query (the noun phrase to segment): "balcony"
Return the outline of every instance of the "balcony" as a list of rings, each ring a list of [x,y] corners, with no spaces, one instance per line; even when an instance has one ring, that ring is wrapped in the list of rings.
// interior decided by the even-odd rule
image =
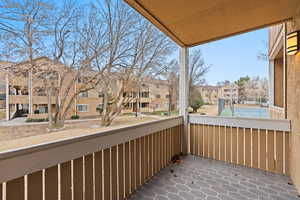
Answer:
[[[29,102],[29,96],[27,95],[9,95],[9,103],[12,104],[28,104]],[[36,96],[36,95],[32,97],[33,101],[33,104],[47,104],[48,102],[48,97],[46,96]],[[51,101],[54,102],[56,101],[55,97],[50,97],[52,98]]]
[[[29,199],[43,199],[47,200],[60,199],[100,199],[105,200],[128,199],[192,199],[204,197],[208,199],[238,199],[242,196],[265,199],[270,197],[296,199],[297,192],[293,185],[289,185],[289,160],[290,122],[286,120],[265,120],[238,118],[209,117],[196,115],[189,115],[188,149],[189,155],[177,160],[176,164],[172,164],[172,160],[183,151],[185,138],[184,133],[184,120],[181,116],[100,132],[22,148],[3,151],[0,154],[0,199],[6,200]]]

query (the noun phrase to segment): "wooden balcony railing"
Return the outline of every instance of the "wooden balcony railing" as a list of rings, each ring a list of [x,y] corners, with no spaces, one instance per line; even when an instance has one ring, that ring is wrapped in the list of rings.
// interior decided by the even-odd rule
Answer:
[[[251,119],[245,118],[214,117],[191,115],[190,118],[190,148],[191,154],[208,158],[225,161],[230,163],[242,165],[274,172],[282,174],[289,174],[289,153],[290,131],[290,121],[288,120]]]
[[[52,200],[81,199],[90,200],[94,199],[101,200],[107,200],[124,199],[156,173],[169,164],[172,157],[181,152],[181,132],[183,120],[181,116],[163,120],[145,123],[129,127],[116,129],[63,140],[22,149],[18,149],[0,153],[0,200]]]
[[[10,95],[9,98],[9,103],[12,104],[28,104],[29,102],[29,96],[27,95]],[[48,97],[46,96],[34,96],[32,98],[33,100],[33,104],[47,104],[48,102]],[[57,100],[56,99],[55,97],[51,97],[52,104],[53,103]]]
[[[285,117],[285,112],[284,108],[275,106],[269,106],[269,112],[270,118],[275,119],[284,119]]]

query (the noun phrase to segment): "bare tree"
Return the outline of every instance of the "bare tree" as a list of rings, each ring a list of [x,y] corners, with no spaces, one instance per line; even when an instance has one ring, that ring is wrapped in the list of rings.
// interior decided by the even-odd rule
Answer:
[[[245,85],[245,94],[248,99],[256,100],[257,101],[261,103],[264,102],[266,102],[268,98],[268,80],[265,78],[261,78],[258,76],[256,77],[252,77]]]
[[[21,23],[23,27],[19,25],[15,27],[11,26],[6,16],[2,13],[1,33],[11,38],[12,42],[4,44],[13,51],[21,52],[19,57],[27,61],[11,66],[11,71],[25,76],[28,74],[30,80],[36,79],[40,87],[42,86],[48,98],[49,128],[59,128],[63,127],[65,118],[79,93],[94,89],[99,83],[102,77],[103,67],[96,72],[93,68],[98,60],[106,49],[103,38],[106,33],[99,18],[95,14],[96,10],[90,7],[86,13],[82,14],[82,9],[73,1],[65,1],[58,7],[51,6],[42,1],[30,1],[20,4],[14,1],[5,1],[5,4],[3,13],[14,13],[9,15],[9,19],[15,24]],[[50,59],[35,59],[42,55]],[[52,103],[56,105],[52,115],[51,111]],[[11,19],[11,15],[16,15],[12,18]],[[33,84],[30,88],[34,89]],[[32,90],[29,95],[32,96]],[[18,19],[18,23],[14,22]],[[53,97],[55,98],[53,103]]]
[[[196,87],[198,85],[204,84],[206,81],[205,82],[204,76],[208,71],[209,70],[210,66],[206,64],[202,55],[201,49],[197,49],[197,50],[192,51],[190,58],[189,69],[189,84],[188,82],[189,88],[189,105],[194,105],[199,103],[197,102],[202,102],[202,98],[200,98],[201,94],[197,95],[198,91]]]
[[[189,67],[189,88],[193,90],[193,86],[198,85],[205,83],[204,75],[207,73],[210,68],[210,65],[207,65],[204,60],[202,54],[201,49],[198,49],[191,52]]]
[[[174,44],[155,28],[130,9],[121,1],[104,0],[104,2],[92,3],[83,9],[74,1],[66,1],[56,6],[48,4],[42,0],[28,1],[21,4],[13,0],[8,0],[3,2],[0,18],[0,33],[8,38],[7,42],[1,42],[10,50],[3,53],[1,57],[5,57],[7,52],[19,52],[18,58],[9,57],[14,63],[11,68],[13,72],[29,76],[30,82],[38,83],[39,87],[42,87],[48,99],[48,116],[50,129],[63,127],[66,117],[79,93],[98,88],[104,93],[104,100],[102,124],[109,125],[115,117],[119,115],[122,110],[132,97],[125,94],[129,91],[136,91],[143,77],[156,76],[162,72],[165,65],[166,56],[174,50]],[[30,96],[32,96],[34,86],[30,84]],[[11,24],[21,24],[12,27]],[[51,109],[54,103],[56,109]],[[39,59],[42,55],[44,59]],[[26,62],[18,62],[24,60]]]
[[[202,85],[206,83],[206,81],[204,77],[205,75],[208,71],[210,67],[210,66],[206,64],[202,56],[202,53],[200,49],[199,49],[192,51],[190,56],[189,71],[189,84],[188,82],[189,88],[189,105],[196,104],[196,100],[198,104],[198,101],[202,101],[202,97],[200,100],[201,95],[198,91],[196,86]],[[163,78],[167,80],[168,81],[169,89],[169,93],[171,98],[176,102],[173,102],[177,104],[177,101],[179,93],[179,73],[178,75],[179,69],[179,65],[177,61],[173,60],[167,64],[165,73],[163,74]],[[174,105],[171,101],[168,105]]]
[[[107,0],[105,3],[106,8],[101,13],[107,24],[105,24],[109,27],[107,36],[108,46],[108,50],[105,58],[105,65],[108,66],[105,77],[103,77],[104,83],[104,88],[103,90],[105,99],[103,109],[102,125],[106,126],[111,124],[115,117],[119,115],[125,105],[129,103],[133,99],[132,95],[127,95],[131,92],[138,93],[138,89],[142,78],[148,76],[156,76],[163,72],[164,63],[167,56],[174,50],[174,44],[154,27],[148,22],[137,15],[122,2],[118,1],[111,1]],[[108,107],[108,101],[112,106]]]
[[[168,62],[166,67],[165,68],[165,72],[162,74],[162,78],[166,80],[167,82],[169,98],[168,97],[169,102],[168,111],[170,116],[173,110],[176,110],[176,107],[178,103],[179,93],[179,65],[177,61],[178,60],[170,60],[172,61]]]

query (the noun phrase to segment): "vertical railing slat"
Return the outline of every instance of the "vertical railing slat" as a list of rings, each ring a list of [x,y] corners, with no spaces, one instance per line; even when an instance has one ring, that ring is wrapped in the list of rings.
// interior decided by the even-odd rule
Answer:
[[[161,144],[160,146],[161,140],[161,132],[158,132],[157,135],[157,147],[158,151],[157,154],[158,152],[157,157],[157,169],[158,171],[162,168],[160,168],[161,164]]]
[[[226,139],[225,143],[226,145],[225,149],[226,147],[225,151],[226,151],[225,155],[226,159],[225,161],[227,162],[231,162],[231,127],[226,127],[225,136],[226,134]]]
[[[220,160],[226,161],[225,160],[225,152],[226,154],[225,143],[226,141],[225,140],[226,136],[225,138],[226,131],[225,133],[225,127],[221,126],[220,127]]]
[[[261,130],[259,131],[260,143],[260,169],[267,170],[266,165],[267,156],[266,147],[266,130]]]
[[[140,157],[138,155],[137,140],[132,140],[130,141],[129,150],[129,171],[128,175],[129,181],[130,190],[129,188],[130,193],[136,189],[138,185],[138,177],[137,175],[139,167],[138,169],[137,159]]]
[[[163,139],[164,140],[162,148],[163,150],[163,154],[164,166],[167,166],[168,159],[167,157],[168,145],[168,141],[167,130],[164,130]]]
[[[130,193],[130,187],[131,187],[129,179],[131,175],[130,172],[131,168],[130,167],[130,153],[129,149],[130,145],[130,142],[126,142],[125,145],[125,175],[124,173],[125,179],[125,194],[127,198]]]
[[[141,145],[141,185],[144,184],[145,180],[145,137],[143,137],[140,139]]]
[[[259,145],[258,140],[259,134],[258,136],[259,132],[258,129],[252,129],[252,167],[257,168],[258,168],[258,162],[259,158],[258,153],[259,153],[258,151]]]
[[[82,200],[83,198],[83,157],[79,158],[78,158],[73,161],[73,178],[74,200]]]
[[[117,146],[113,146],[112,148],[111,146],[111,152],[110,156],[111,164],[110,170],[111,168],[111,199],[113,200],[117,200],[118,196],[118,188],[117,181],[118,183],[117,170],[118,169],[117,162]]]
[[[236,127],[232,127],[232,161],[234,164],[238,164],[237,159],[238,145],[237,147],[238,142],[237,144],[238,138],[238,129]]]
[[[58,197],[58,166],[54,166],[45,170],[45,198],[46,200],[50,200],[57,199]]]
[[[145,161],[145,167],[146,165],[145,172],[146,176],[145,177],[146,181],[145,179],[146,182],[149,178],[150,176],[151,178],[150,171],[150,136],[148,135],[146,136],[145,137],[145,158],[146,156]]]
[[[150,137],[150,145],[149,143],[150,147],[150,164],[149,162],[150,170],[150,176],[152,177],[154,174],[154,148],[153,141],[154,137],[153,139],[154,134],[151,134]]]
[[[214,139],[215,138],[214,144],[215,143],[214,147],[215,151],[214,149],[215,155],[215,159],[219,160],[220,159],[219,156],[219,126],[215,126],[215,132],[214,130],[215,135]]]
[[[102,185],[103,180],[102,167],[103,163],[102,158],[102,151],[100,151],[95,153],[95,199],[99,200],[103,200],[102,195],[103,189],[103,183]]]
[[[196,125],[192,124],[190,126],[190,146],[189,144],[190,148],[190,153],[193,155],[195,155],[195,150],[194,152],[195,146],[194,135],[195,131],[195,129],[194,131]]]
[[[24,200],[25,191],[24,188],[24,177],[21,177],[10,181],[6,183],[6,200]],[[57,196],[56,197],[57,199]]]
[[[239,154],[238,159],[238,164],[243,165],[244,163],[244,129],[242,128],[238,128],[238,150]]]
[[[71,169],[71,161],[63,163],[60,166],[60,171],[61,176],[60,185],[61,196],[61,200],[71,200],[72,198],[72,186]]]
[[[244,153],[245,157],[245,165],[251,167],[251,130],[250,128],[246,128],[245,131],[245,155]]]
[[[39,171],[28,175],[28,181],[27,190],[28,198],[29,200],[42,199],[43,197],[43,184],[42,171]]]
[[[111,177],[110,179],[111,173],[111,169],[110,164],[111,166],[110,153],[110,149],[105,149],[103,155],[104,169],[103,173],[104,172],[103,176],[104,180],[103,185],[104,183],[104,187],[103,194],[104,192],[103,199],[106,200],[111,200],[110,189],[111,191]]]
[[[267,138],[268,142],[267,140],[268,146],[268,152],[267,156],[268,160],[268,167],[270,171],[275,171],[275,167],[274,152],[274,131],[272,130],[268,130],[268,135],[267,133],[268,137]]]
[[[276,131],[276,144],[275,142],[276,150],[276,160],[275,165],[277,174],[278,173],[283,173],[283,136],[284,132],[280,131]]]
[[[209,157],[212,158],[214,157],[214,127],[215,126],[211,125],[209,127]]]
[[[289,156],[289,146],[291,134],[289,132],[285,132],[285,167],[286,175],[290,175],[290,171],[289,158],[290,154]]]
[[[124,144],[119,144],[118,147],[118,180],[119,178],[118,183],[119,190],[118,188],[119,196],[119,200],[121,200],[125,198],[124,185],[124,166],[125,168],[124,163]]]
[[[204,125],[203,131],[204,129],[203,135],[204,147],[204,151],[203,154],[204,152],[204,157],[208,157],[208,133],[209,135],[208,130],[208,126],[206,125]]]
[[[154,173],[155,175],[158,171],[158,166],[157,162],[158,164],[158,158],[157,160],[158,154],[158,144],[157,133],[154,133],[153,136],[153,144],[154,148],[153,151],[154,149],[153,156],[153,161]]]
[[[84,189],[85,196],[85,200],[93,200],[93,167],[93,155],[91,154],[84,157],[85,163],[84,161],[85,169],[85,177],[84,175],[85,183],[85,191]]]
[[[181,151],[181,126],[177,126],[176,129],[176,136],[177,134],[176,140],[176,144],[175,142],[176,148],[176,154],[179,155]]]
[[[166,130],[165,131],[166,137],[167,139],[166,152],[164,152],[166,156],[166,158],[167,164],[170,159],[170,149],[171,145],[170,140],[170,133],[168,129]],[[160,169],[163,167],[162,165]]]
[[[136,152],[136,174],[135,172],[136,178],[136,182],[137,186],[140,186],[141,184],[141,167],[140,169],[141,163],[141,157],[140,142],[140,138],[138,139],[136,139],[136,146],[135,144]]]
[[[197,124],[197,131],[199,131],[199,156],[203,156],[203,125],[199,124]]]

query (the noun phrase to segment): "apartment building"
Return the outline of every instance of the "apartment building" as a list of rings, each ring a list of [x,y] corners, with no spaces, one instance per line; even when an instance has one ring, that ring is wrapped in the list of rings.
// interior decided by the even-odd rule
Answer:
[[[6,70],[6,67],[13,63],[1,62],[1,80],[5,80],[0,83],[2,89],[0,92],[0,97],[2,97],[0,101],[4,101],[6,116],[7,121],[16,117],[26,116],[30,118],[47,118],[49,109],[48,102],[48,98],[46,94],[45,90],[43,86],[42,80],[35,78],[30,79],[30,73],[21,76],[15,73]],[[97,89],[93,89],[83,94],[78,95],[68,114],[68,118],[76,114],[82,117],[98,115],[97,106],[101,103],[101,99],[98,95]],[[35,60],[36,63],[42,65],[45,63],[51,63],[52,61],[46,57],[42,57]],[[55,97],[51,97],[51,110],[54,111],[55,109],[55,104],[56,100]],[[73,94],[76,90],[76,84],[70,89]],[[26,62],[17,64],[19,65],[26,64]],[[60,67],[65,67],[63,66],[57,66]]]
[[[169,94],[169,89],[167,81],[163,80],[159,80],[150,78],[144,78],[141,83],[139,88],[138,86],[138,91],[131,91],[129,95],[133,97],[130,103],[128,103],[123,111],[123,113],[139,112],[143,112],[145,113],[149,112],[162,111],[168,111],[169,109],[170,100],[171,96]],[[177,106],[173,99],[172,105],[173,104],[172,109]]]
[[[13,73],[10,73],[4,69],[12,63],[0,62],[1,70],[0,74],[1,78],[0,87],[0,110],[2,108],[6,113],[6,119],[9,120],[17,117],[26,116],[29,118],[48,118],[48,99],[44,88],[42,87],[43,83],[39,80],[35,79],[30,82],[29,73],[24,76],[19,76]],[[166,81],[147,78],[142,81],[138,91],[127,91],[125,95],[130,95],[131,99],[130,103],[127,104],[122,112],[124,113],[133,112],[144,112],[163,111],[167,111],[169,107],[168,90],[168,86]],[[82,118],[89,117],[94,117],[99,115],[99,107],[101,107],[103,103],[103,96],[100,91],[100,87],[80,93],[75,99],[66,118],[69,118],[73,115],[78,115]],[[42,57],[34,61],[41,64],[53,61],[45,57]],[[76,91],[80,83],[78,82],[72,86],[70,95]],[[52,96],[51,103],[52,101],[51,110],[55,111],[55,105],[56,99]]]
[[[228,84],[230,85],[225,85],[221,87],[220,96],[220,98],[227,100],[233,100],[234,102],[238,102],[239,93],[238,88],[238,86],[234,84]]]

